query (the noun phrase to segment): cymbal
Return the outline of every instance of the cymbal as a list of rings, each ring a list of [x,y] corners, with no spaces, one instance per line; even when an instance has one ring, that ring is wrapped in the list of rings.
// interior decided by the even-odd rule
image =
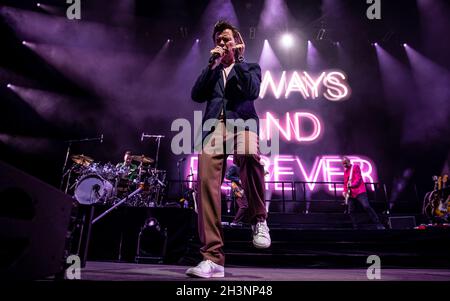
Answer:
[[[71,158],[75,163],[82,165],[88,165],[94,161],[91,157],[86,156],[82,154],[80,155],[72,155]]]
[[[144,156],[145,155],[133,155],[135,156],[131,156],[132,160],[134,161],[141,162],[145,164],[150,164],[154,162],[154,160],[152,158]]]

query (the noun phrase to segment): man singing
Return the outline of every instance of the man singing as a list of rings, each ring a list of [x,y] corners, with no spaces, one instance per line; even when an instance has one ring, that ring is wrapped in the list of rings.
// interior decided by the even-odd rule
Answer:
[[[373,223],[377,224],[377,229],[386,229],[381,223],[377,215],[369,203],[364,181],[363,180],[360,168],[358,165],[351,164],[350,159],[346,157],[343,157],[342,162],[344,169],[344,196],[349,192],[348,207],[348,214],[350,215],[354,228],[358,227],[357,226],[355,214],[355,210],[356,202],[359,202],[368,214]]]
[[[213,39],[215,46],[211,51],[211,57],[208,65],[202,72],[192,89],[192,99],[197,102],[206,102],[206,108],[203,118],[204,128],[213,123],[209,131],[203,133],[201,150],[198,162],[199,191],[198,220],[199,235],[202,245],[200,251],[204,259],[197,266],[187,270],[186,274],[192,277],[210,278],[215,277],[224,277],[225,256],[223,250],[224,240],[221,221],[221,186],[225,172],[227,156],[232,153],[235,157],[235,163],[240,169],[240,178],[248,200],[248,213],[253,232],[253,243],[256,248],[268,248],[271,243],[268,227],[266,221],[267,215],[264,196],[264,169],[260,161],[258,130],[259,120],[254,105],[254,101],[259,95],[261,80],[261,70],[258,64],[244,62],[245,45],[241,35],[233,25],[224,21],[220,21],[214,25],[213,34]],[[230,128],[230,124],[237,120],[248,122],[255,126]],[[233,148],[229,151],[230,140]]]

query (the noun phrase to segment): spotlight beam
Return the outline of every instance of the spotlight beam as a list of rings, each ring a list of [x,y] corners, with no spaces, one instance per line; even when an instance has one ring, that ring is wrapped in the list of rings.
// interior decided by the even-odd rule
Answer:
[[[293,35],[289,33],[286,33],[282,35],[280,40],[281,46],[287,49],[289,49],[293,47],[295,42],[294,39]]]

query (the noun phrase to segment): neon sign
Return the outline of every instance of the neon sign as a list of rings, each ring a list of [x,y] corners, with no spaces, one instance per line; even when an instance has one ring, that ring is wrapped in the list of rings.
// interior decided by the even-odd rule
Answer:
[[[277,81],[272,74],[271,71],[265,71],[262,81],[260,91],[260,97],[261,99],[265,98],[269,89],[277,100],[282,97],[287,98],[293,93],[298,92],[305,99],[314,99],[318,98],[320,94],[327,99],[331,101],[340,101],[349,98],[351,91],[347,81],[346,75],[341,71],[325,71],[314,77],[305,71],[301,72],[293,71],[288,80],[287,72],[283,71]]]
[[[307,142],[312,142],[317,140],[322,133],[323,128],[320,119],[312,113],[306,112],[296,112],[292,113],[292,118],[290,112],[285,113],[285,121],[283,126],[279,119],[274,116],[274,113],[266,112],[266,118],[260,120],[260,125],[261,129],[260,133],[261,139],[270,140],[273,128],[279,131],[281,137],[288,141]],[[307,133],[304,126],[307,122],[312,126],[312,130]]]
[[[308,166],[308,164],[298,156],[290,155],[278,155],[271,158],[262,156],[261,159],[267,172],[266,181],[266,190],[275,191],[283,191],[283,184],[279,183],[267,183],[271,181],[290,182],[297,181],[308,182],[305,187],[308,191],[312,192],[320,190],[324,190],[331,194],[334,194],[334,184],[319,185],[315,182],[343,182],[344,170],[341,163],[342,157],[337,155],[329,155],[317,156],[313,164]],[[363,181],[367,183],[373,183],[378,181],[376,170],[372,161],[366,157],[356,156],[348,156],[352,163],[360,166]],[[188,174],[193,174],[193,179],[197,179],[198,174],[197,170],[198,156],[192,156],[189,161]],[[290,183],[284,183],[284,190],[292,190],[293,188]],[[336,191],[343,191],[343,184],[336,184]],[[227,163],[229,167],[232,163],[232,156],[228,156]],[[231,188],[225,184],[221,186],[223,190],[228,190]],[[368,186],[373,190],[375,189],[374,185]],[[188,185],[192,189],[192,182]]]

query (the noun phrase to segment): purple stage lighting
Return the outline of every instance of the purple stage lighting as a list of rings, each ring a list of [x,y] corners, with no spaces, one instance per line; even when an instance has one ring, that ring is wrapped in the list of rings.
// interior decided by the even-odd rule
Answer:
[[[259,63],[263,71],[264,70],[275,70],[280,71],[281,69],[281,65],[279,60],[273,50],[268,40],[266,39],[260,56]]]
[[[260,17],[259,22],[259,26],[263,31],[272,30],[282,30],[286,28],[291,17],[289,12],[289,8],[284,0],[269,0],[271,1],[266,0],[262,11]]]
[[[197,38],[196,41],[196,43],[199,43],[200,41],[201,40]]]
[[[321,65],[323,65],[323,61],[320,55],[320,54],[314,45],[309,39],[307,45],[307,50],[306,63],[308,70],[313,71],[319,71],[320,68],[321,70]]]
[[[11,90],[12,86],[12,85],[8,83],[7,86],[7,88],[10,88]]]
[[[202,32],[200,38],[205,41],[211,41],[211,31],[215,23],[219,20],[227,20],[232,24],[239,28],[239,21],[236,14],[233,4],[231,0],[209,0],[206,8],[203,13],[201,24]]]
[[[42,138],[38,138],[23,136],[3,134],[0,134],[0,143],[8,145],[13,148],[25,153],[42,152],[46,150],[51,147],[52,143],[49,139]]]
[[[286,34],[283,34],[280,41],[281,41],[282,48],[283,47],[287,49],[291,48],[294,44],[294,39],[292,35],[293,34],[288,33],[284,33]]]
[[[414,86],[411,78],[408,69],[403,65],[394,57],[384,49],[381,47],[376,47],[376,53],[379,65],[379,68],[381,76],[381,80],[386,98],[391,101],[391,110],[402,110],[401,104],[407,106],[410,100],[414,98]],[[405,87],[410,87],[409,89],[405,89]]]
[[[448,117],[450,113],[450,108],[447,103],[450,98],[450,74],[447,68],[439,64],[423,54],[408,45],[405,50],[410,63],[413,78],[417,86],[418,92],[415,96],[415,110],[409,114],[409,121],[408,128],[414,130],[414,135],[410,135],[410,141],[419,141],[423,142],[440,137],[448,128]]]

